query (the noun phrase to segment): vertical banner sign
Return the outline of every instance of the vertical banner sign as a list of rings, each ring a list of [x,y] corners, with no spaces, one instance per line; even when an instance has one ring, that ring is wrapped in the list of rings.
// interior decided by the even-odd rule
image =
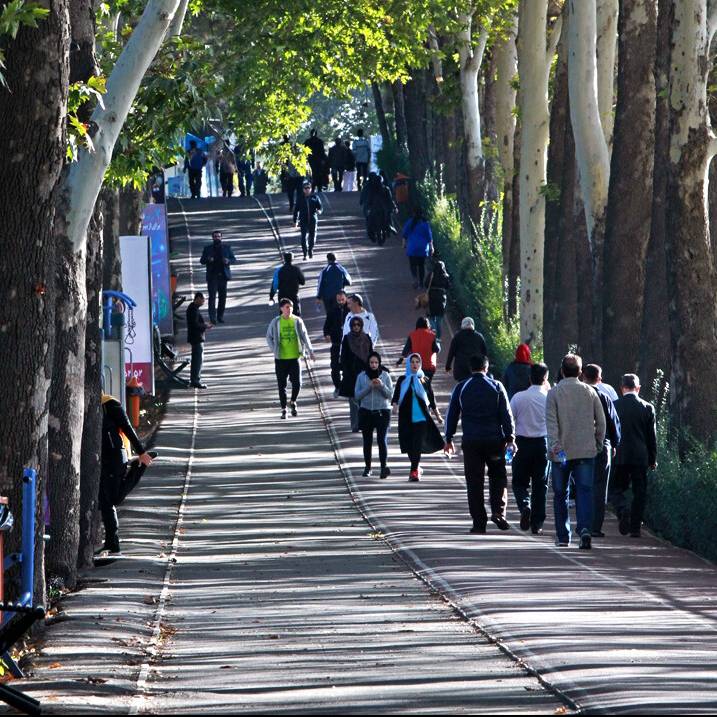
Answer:
[[[125,334],[125,370],[127,381],[134,375],[142,385],[148,394],[154,394],[153,339],[151,249],[149,237],[120,236],[120,249],[122,265],[122,282],[123,292],[132,298],[137,304],[135,309],[127,312]]]
[[[153,296],[153,323],[158,326],[162,335],[170,335],[174,333],[170,283],[170,269],[166,204],[150,204],[145,207],[143,212],[141,233],[149,238],[151,243],[152,288]]]

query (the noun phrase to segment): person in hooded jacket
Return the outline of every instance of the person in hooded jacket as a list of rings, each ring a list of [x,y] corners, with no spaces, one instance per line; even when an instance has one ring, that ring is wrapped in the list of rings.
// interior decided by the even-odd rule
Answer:
[[[445,314],[447,306],[447,293],[450,286],[450,276],[447,271],[444,263],[440,258],[437,250],[434,249],[434,253],[432,257],[431,268],[425,279],[425,285],[427,289],[428,297],[428,317],[431,327],[436,332],[436,337],[440,342],[442,330],[442,324]]]
[[[289,298],[293,303],[293,315],[297,316],[301,316],[300,303],[298,294],[300,286],[305,285],[306,280],[301,269],[293,264],[293,252],[288,252],[283,255],[284,263],[274,271],[269,297],[270,303],[273,303],[274,296],[278,294],[278,299]]]
[[[364,208],[367,218],[367,230],[369,238],[372,242],[380,245],[384,244],[391,230],[391,223],[392,215],[398,211],[390,189],[383,181],[379,175],[373,174],[369,176],[367,190],[364,202]]]
[[[435,332],[430,328],[427,318],[423,317],[419,317],[416,322],[416,329],[409,334],[402,352],[402,356],[398,360],[396,365],[401,365],[404,359],[414,353],[418,353],[422,360],[422,367],[425,375],[430,383],[435,375],[436,367],[437,355],[441,350],[440,344],[437,340]]]
[[[530,372],[532,364],[532,358],[530,348],[527,343],[521,343],[517,348],[515,354],[515,360],[506,367],[503,378],[509,401],[517,393],[521,391],[526,390],[530,387]]]
[[[358,375],[354,391],[355,400],[359,402],[359,425],[363,438],[363,450],[365,466],[363,473],[364,477],[371,477],[373,433],[376,432],[381,467],[380,472],[380,478],[385,479],[390,475],[390,470],[387,465],[388,447],[388,442],[387,438],[391,414],[391,400],[393,393],[393,383],[389,372],[381,363],[381,356],[373,350],[369,355],[367,369]]]
[[[475,321],[470,317],[465,317],[461,323],[461,329],[456,333],[451,342],[446,361],[446,373],[452,370],[455,381],[462,381],[470,377],[472,372],[470,364],[471,357],[480,355],[487,356],[487,347],[483,335],[475,329]]]
[[[358,403],[355,399],[354,393],[358,375],[368,367],[368,358],[373,349],[373,343],[368,334],[364,332],[364,320],[358,316],[354,316],[349,322],[350,332],[344,336],[341,347],[340,362],[342,375],[341,386],[339,392],[340,396],[349,398],[351,431],[359,432],[358,409]]]
[[[399,378],[396,384],[392,401],[394,412],[398,412],[398,428],[400,451],[408,455],[410,462],[409,482],[418,482],[422,473],[420,462],[423,454],[436,452],[443,449],[444,444],[440,432],[435,423],[433,417],[438,421],[442,421],[436,405],[433,390],[422,369],[422,362],[419,354],[415,353],[408,358],[405,375]]]

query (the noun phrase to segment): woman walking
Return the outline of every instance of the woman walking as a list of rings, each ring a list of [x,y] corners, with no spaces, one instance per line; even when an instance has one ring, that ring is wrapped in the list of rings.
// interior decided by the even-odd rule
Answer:
[[[359,424],[363,438],[363,450],[365,467],[363,473],[364,477],[371,477],[373,435],[376,431],[380,464],[380,478],[385,480],[390,474],[390,470],[387,465],[388,445],[387,438],[391,413],[391,400],[393,393],[393,383],[388,370],[382,366],[380,354],[372,350],[368,358],[368,368],[358,376],[353,397],[359,404]]]
[[[435,453],[443,448],[443,439],[430,414],[429,408],[438,422],[442,421],[435,403],[433,391],[421,368],[421,359],[419,354],[413,353],[409,358],[404,376],[398,379],[393,396],[393,410],[398,412],[398,425],[399,441],[401,452],[408,454],[410,462],[409,482],[418,482],[421,474],[420,461],[423,453]]]
[[[432,268],[426,278],[426,282],[428,297],[428,307],[427,312],[429,321],[433,330],[435,331],[437,338],[440,342],[441,336],[442,322],[447,308],[447,294],[450,284],[450,276],[447,271],[444,262],[439,258],[438,251],[435,249],[432,259]]]
[[[414,209],[413,217],[405,223],[402,231],[404,248],[409,261],[410,269],[414,280],[413,289],[424,286],[425,276],[425,261],[433,252],[433,240],[430,225],[424,218],[422,210],[418,207]]]
[[[368,359],[373,347],[371,339],[364,331],[364,323],[362,317],[356,316],[351,319],[349,326],[349,332],[342,341],[340,356],[340,364],[342,377],[339,395],[349,399],[351,429],[354,433],[359,431],[358,410],[358,403],[355,398],[355,388],[357,379],[360,373],[366,370],[368,366]]]
[[[420,354],[422,365],[422,370],[428,382],[431,382],[436,370],[437,354],[441,351],[441,347],[438,341],[435,333],[429,326],[429,320],[425,317],[419,317],[416,322],[416,329],[409,334],[403,349],[402,354],[395,365],[401,365],[404,359],[415,353]]]

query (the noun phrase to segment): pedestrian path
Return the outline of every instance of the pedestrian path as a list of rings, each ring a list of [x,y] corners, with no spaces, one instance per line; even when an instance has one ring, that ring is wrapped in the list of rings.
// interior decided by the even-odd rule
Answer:
[[[183,712],[389,712],[552,713],[564,704],[458,615],[449,604],[419,581],[361,516],[352,503],[329,440],[327,423],[310,381],[303,390],[298,418],[280,422],[272,362],[263,337],[274,310],[267,307],[268,283],[279,253],[266,216],[251,200],[238,200],[186,202],[172,216],[183,293],[204,287],[196,260],[212,229],[221,228],[239,260],[227,303],[226,322],[208,333],[204,378],[211,388],[200,393],[174,391],[158,442],[161,458],[121,511],[124,560],[92,573],[92,587],[62,601],[68,619],[48,629],[34,677],[24,688],[45,702],[49,711]]]

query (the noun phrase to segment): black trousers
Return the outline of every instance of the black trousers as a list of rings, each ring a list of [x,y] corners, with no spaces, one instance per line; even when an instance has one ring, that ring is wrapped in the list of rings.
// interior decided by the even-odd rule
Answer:
[[[203,357],[204,343],[199,343],[195,344],[192,344],[190,375],[190,384],[197,384],[201,382],[201,375],[203,363]]]
[[[344,171],[346,171],[342,168],[331,168],[331,172],[332,180],[334,186],[334,190],[338,192],[342,191],[343,187],[342,187]]]
[[[600,453],[596,456],[595,461],[593,488],[593,515],[592,532],[601,532],[603,526],[608,493],[612,462],[612,448],[610,442],[606,441]]]
[[[100,511],[105,530],[105,546],[114,550],[119,550],[119,524],[116,507],[120,505],[139,482],[147,467],[135,459],[121,466],[113,466],[103,465],[100,478],[99,503]]]
[[[226,172],[220,171],[220,182],[222,190],[223,196],[230,197],[232,196],[234,187],[234,174],[230,172]]]
[[[364,163],[356,162],[356,168],[357,186],[360,191],[362,185],[366,182],[368,175],[368,163]]]
[[[227,289],[227,277],[223,274],[210,273],[207,277],[208,291],[208,310],[210,322],[214,323],[219,319],[223,319],[225,310]],[[217,295],[218,297],[218,308],[217,305]]]
[[[412,257],[412,255],[409,259],[410,269],[413,277],[419,281],[421,286],[424,286],[425,274],[425,256]]]
[[[287,381],[290,380],[292,388],[291,393],[291,403],[296,401],[300,392],[302,379],[300,361],[299,359],[275,359],[275,372],[276,374],[281,408],[285,409],[287,405]]]
[[[643,521],[647,495],[647,467],[639,465],[614,465],[610,483],[609,500],[619,516],[628,510],[630,515],[630,532],[639,532]],[[633,496],[631,505],[628,509],[625,493],[631,487]]]
[[[547,438],[528,438],[519,436],[516,440],[518,449],[512,464],[512,487],[517,506],[522,514],[529,507],[531,511],[531,528],[542,528],[546,515],[546,500],[548,476],[547,443]]]
[[[304,255],[313,253],[314,245],[315,247],[317,228],[317,222],[315,219],[305,224],[304,223],[300,224],[301,244],[302,251]]]
[[[425,421],[411,423],[410,441],[407,453],[410,461],[411,471],[416,471],[419,467],[422,454],[422,448],[427,429],[427,425]]]
[[[341,341],[336,342],[332,340],[330,353],[331,361],[331,378],[333,384],[337,390],[341,388],[341,372],[340,363]]]
[[[382,468],[386,466],[387,462],[388,442],[387,438],[390,421],[391,413],[389,409],[371,411],[361,408],[359,411],[359,425],[362,433],[363,441],[363,453],[365,466],[370,467],[372,462],[373,433],[376,431],[380,464]]]
[[[469,509],[474,526],[483,527],[487,524],[487,517],[484,500],[485,472],[487,466],[488,473],[490,502],[492,516],[504,517],[507,503],[507,477],[504,450],[504,441],[463,440],[462,445]]]
[[[193,198],[200,198],[201,194],[202,178],[202,169],[190,169],[188,171],[189,184],[191,196]]]

